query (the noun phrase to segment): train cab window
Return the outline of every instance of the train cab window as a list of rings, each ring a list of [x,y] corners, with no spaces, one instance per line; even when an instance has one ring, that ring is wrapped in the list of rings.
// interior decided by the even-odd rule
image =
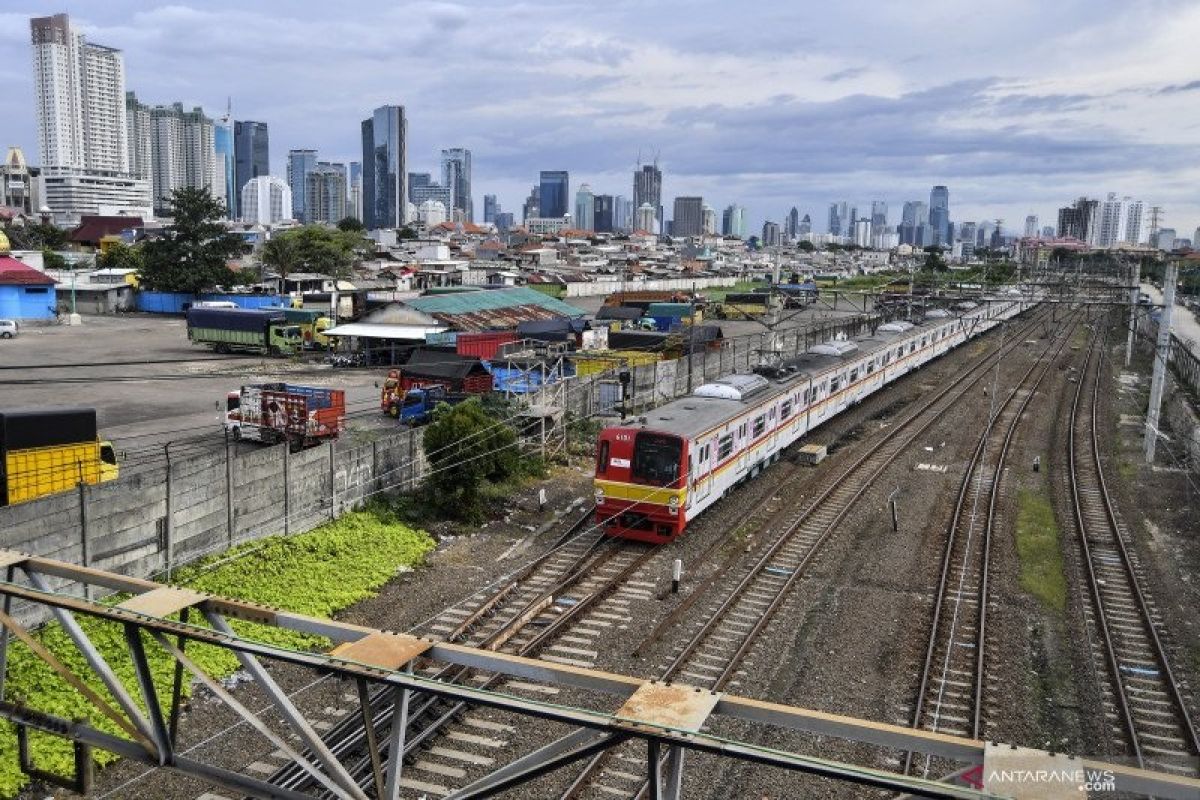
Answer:
[[[753,437],[756,438],[760,436],[764,433],[766,426],[766,415],[760,415],[754,420],[753,431]]]
[[[679,437],[643,431],[638,433],[635,437],[631,476],[635,481],[657,486],[670,486],[678,480],[683,446]]]
[[[605,474],[608,465],[609,455],[609,442],[607,440],[601,441],[598,448],[597,463],[597,474]]]
[[[100,445],[100,459],[103,463],[111,465],[117,465],[117,460],[113,446],[109,443],[105,442]]]
[[[733,439],[732,435],[725,435],[719,439],[718,446],[718,461],[722,461],[728,457],[733,451]]]
[[[780,411],[780,420],[785,421],[791,416],[793,407],[791,399],[785,401],[781,404]]]

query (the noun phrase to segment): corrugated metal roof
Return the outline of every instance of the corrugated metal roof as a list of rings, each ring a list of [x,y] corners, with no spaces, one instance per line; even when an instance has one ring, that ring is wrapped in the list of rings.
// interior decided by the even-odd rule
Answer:
[[[530,306],[535,306],[560,316],[574,317],[584,315],[584,311],[540,292],[524,287],[513,287],[504,289],[483,290],[422,297],[407,301],[407,305],[435,316],[469,314]]]

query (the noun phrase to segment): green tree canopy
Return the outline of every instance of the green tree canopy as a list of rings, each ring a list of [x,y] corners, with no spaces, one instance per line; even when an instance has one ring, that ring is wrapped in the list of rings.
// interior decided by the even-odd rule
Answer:
[[[318,273],[335,277],[343,277],[349,274],[350,268],[365,248],[365,241],[360,232],[343,230],[319,225],[307,225],[275,234],[264,246],[262,257],[263,263],[283,276],[296,271]]]
[[[417,239],[417,234],[410,226],[405,226],[398,231],[398,238],[404,240]]]
[[[18,250],[39,250],[48,249],[55,250],[62,249],[68,243],[68,232],[49,223],[38,222],[24,225],[14,225],[6,226],[4,230],[12,248]]]
[[[42,249],[44,269],[54,270],[64,270],[69,268],[69,265],[63,256],[48,247]]]
[[[936,245],[924,247],[924,249],[927,255],[922,269],[938,272],[946,271],[948,266],[942,254],[942,248]]]
[[[798,250],[805,252],[812,252],[816,249],[814,245],[811,241],[805,240],[798,243]]]
[[[213,287],[232,283],[234,275],[227,265],[228,260],[241,254],[243,245],[239,238],[229,233],[224,226],[225,205],[214,198],[208,188],[185,188],[173,191],[170,203],[173,223],[159,238],[146,241],[142,246],[143,264],[139,274],[144,287],[152,290],[196,293]]]
[[[360,232],[365,231],[365,226],[359,219],[353,216],[346,216],[337,223],[336,227],[341,231],[354,232]]]
[[[426,480],[426,487],[432,500],[444,513],[467,522],[482,519],[484,512],[481,490],[484,481],[499,482],[512,477],[521,470],[521,461],[516,448],[516,436],[513,430],[490,416],[477,397],[454,406],[442,404],[434,411],[434,420],[425,430],[422,444],[432,470]]]
[[[109,246],[107,250],[96,258],[98,267],[105,269],[132,269],[140,272],[144,264],[141,249],[136,246],[131,246],[120,242]]]

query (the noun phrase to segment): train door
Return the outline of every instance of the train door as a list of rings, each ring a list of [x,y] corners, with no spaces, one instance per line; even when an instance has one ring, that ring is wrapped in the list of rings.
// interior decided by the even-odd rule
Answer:
[[[714,457],[716,449],[716,436],[702,445],[699,450],[699,455],[696,467],[698,476],[694,486],[695,499],[697,503],[707,498],[711,492],[712,488]]]

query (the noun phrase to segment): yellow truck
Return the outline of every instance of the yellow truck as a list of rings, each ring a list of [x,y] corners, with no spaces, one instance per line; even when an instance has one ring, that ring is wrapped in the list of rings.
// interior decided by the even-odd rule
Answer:
[[[73,489],[81,483],[94,484],[116,479],[120,473],[112,443],[98,439],[95,409],[0,410],[0,506],[14,504]]]

